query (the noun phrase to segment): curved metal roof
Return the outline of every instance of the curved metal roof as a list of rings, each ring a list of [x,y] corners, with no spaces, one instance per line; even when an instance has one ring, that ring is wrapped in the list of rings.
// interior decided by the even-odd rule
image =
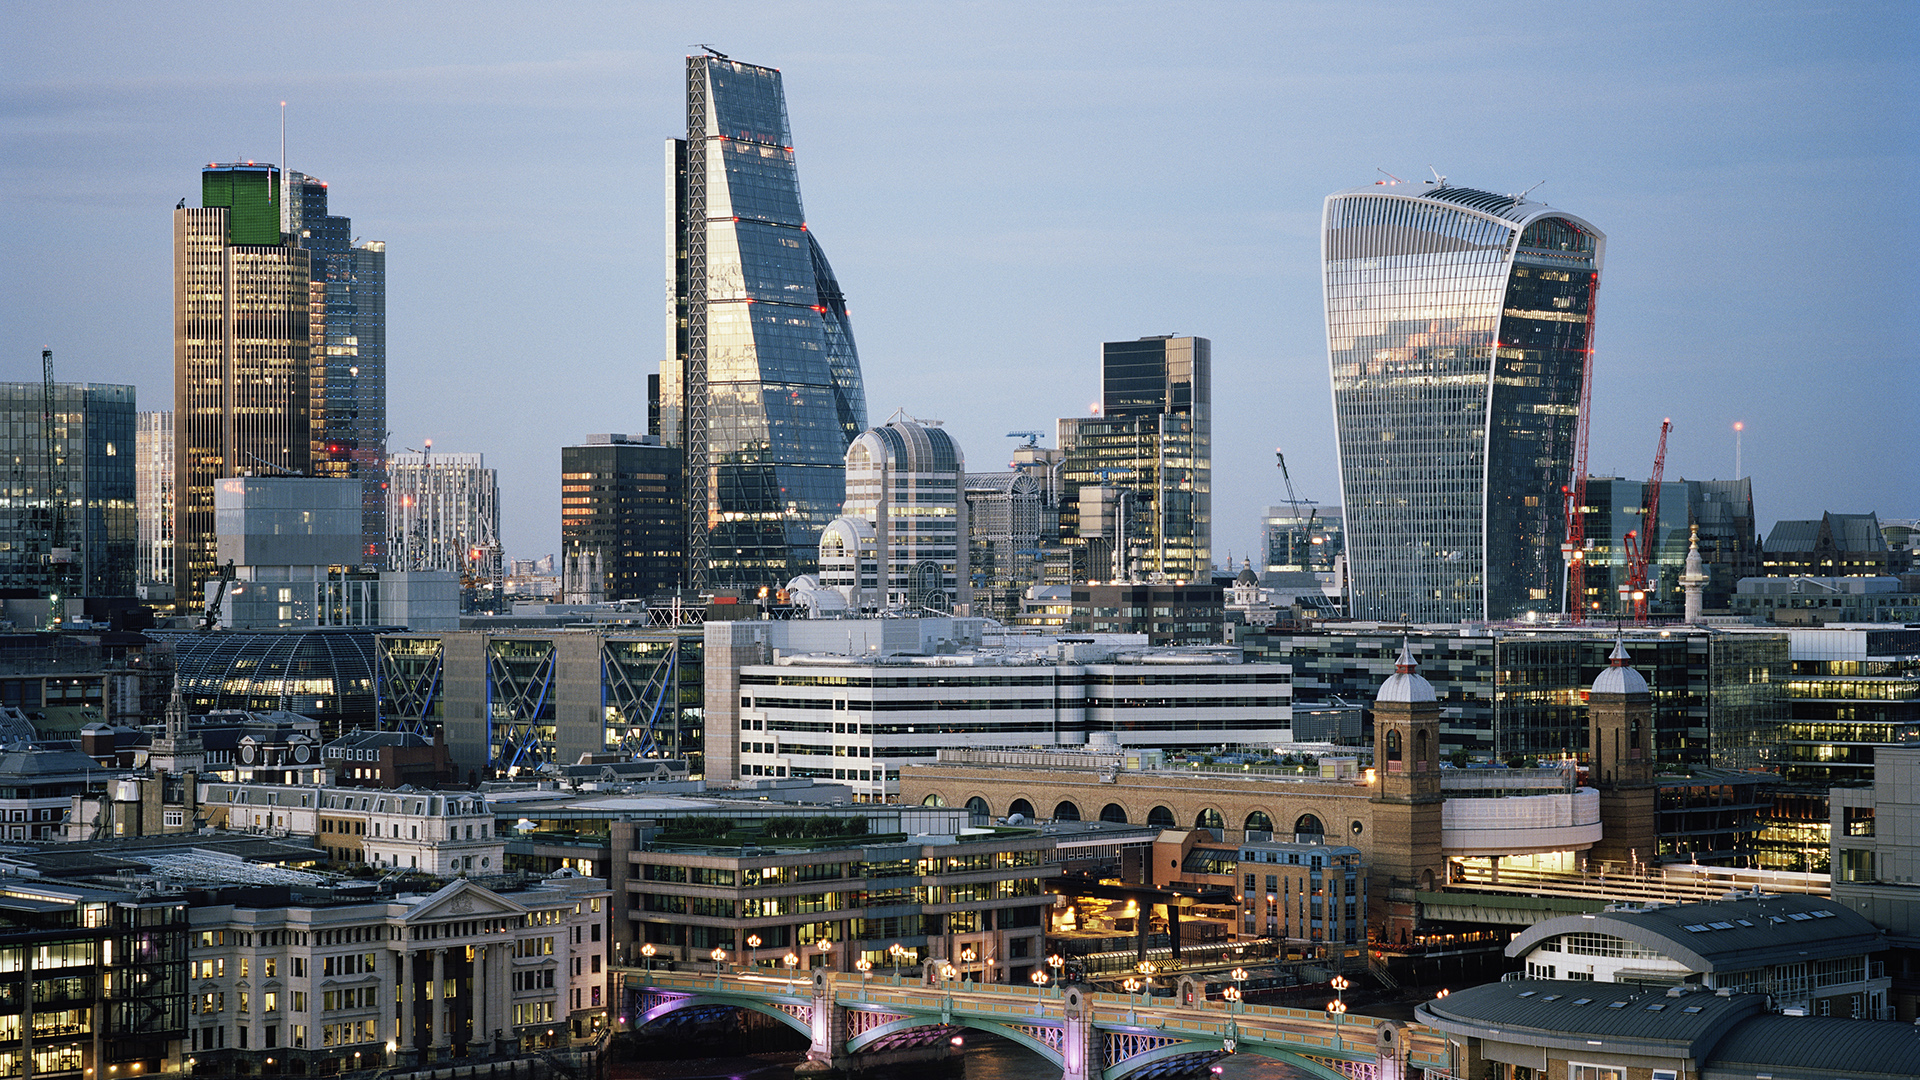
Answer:
[[[1605,234],[1581,217],[1514,194],[1500,194],[1462,186],[1436,185],[1429,182],[1421,185],[1366,185],[1335,192],[1329,199],[1368,195],[1448,204],[1467,208],[1522,227],[1541,218],[1562,218],[1579,226],[1602,241]]]
[[[1505,951],[1510,958],[1525,955],[1547,940],[1568,933],[1595,933],[1616,936],[1668,957],[1697,973],[1742,971],[1776,962],[1822,959],[1876,952],[1888,947],[1885,938],[1867,919],[1835,901],[1818,896],[1742,894],[1732,899],[1558,917],[1535,924],[1514,938]]]

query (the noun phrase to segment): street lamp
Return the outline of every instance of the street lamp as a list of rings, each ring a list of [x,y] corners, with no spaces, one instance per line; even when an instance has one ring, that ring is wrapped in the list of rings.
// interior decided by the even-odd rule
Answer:
[[[863,979],[861,994],[861,1000],[866,1000],[872,974],[873,963],[868,959],[862,956],[855,964],[856,969],[861,972]]]
[[[1243,983],[1248,977],[1248,972],[1242,967],[1237,967],[1230,973],[1235,982],[1233,1001],[1238,1002],[1243,999]]]
[[[1049,976],[1043,971],[1037,970],[1030,974],[1030,979],[1037,988],[1043,989],[1049,981]]]
[[[822,962],[822,966],[831,970],[831,965],[829,958],[833,948],[833,943],[827,939],[823,939],[817,943],[817,948],[821,954]]]
[[[716,975],[723,973],[723,965],[728,955],[723,948],[716,947],[711,951],[710,956],[715,964],[715,971]]]
[[[1060,984],[1063,974],[1063,970],[1065,963],[1064,957],[1057,953],[1048,956],[1045,964],[1054,969],[1053,978],[1056,985]]]
[[[1348,1009],[1343,1000],[1328,1001],[1326,1008],[1334,1022],[1336,1030],[1336,1050],[1343,1050],[1344,1046],[1341,1032],[1342,1018]]]
[[[758,934],[750,934],[746,939],[746,944],[749,951],[745,961],[749,967],[753,966],[756,962],[751,954],[755,950],[759,949],[762,944],[762,940]]]
[[[892,962],[894,983],[898,986],[901,962],[908,950],[896,941],[889,946],[888,953]]]
[[[652,958],[656,955],[656,947],[651,943],[647,943],[642,946],[641,951],[643,956],[646,969],[650,976]]]
[[[793,985],[794,972],[799,963],[799,956],[790,950],[783,958],[783,962],[788,970],[789,982],[788,989],[791,994]]]
[[[1143,985],[1141,981],[1129,977],[1122,984],[1129,997],[1129,1024],[1137,1021],[1137,1000],[1135,996]]]

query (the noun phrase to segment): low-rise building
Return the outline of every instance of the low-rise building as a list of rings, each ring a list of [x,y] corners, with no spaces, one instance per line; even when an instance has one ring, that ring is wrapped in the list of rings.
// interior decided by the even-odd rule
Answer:
[[[1767,994],[1777,1007],[1810,1015],[1887,1019],[1886,938],[1864,916],[1821,896],[1732,894],[1722,900],[1687,904],[1653,904],[1547,919],[1523,931],[1506,947],[1507,956],[1524,960],[1529,978],[1663,985],[1694,984],[1711,990]]]
[[[387,1066],[509,1054],[568,1046],[598,1036],[608,1025],[607,890],[596,880],[563,873],[522,888],[488,888],[472,881],[456,881],[427,894],[375,895],[281,887],[222,888],[199,896],[192,910],[187,1055],[194,1073],[215,1075],[328,1074]]]
[[[411,731],[355,731],[325,745],[322,757],[332,784],[341,787],[393,789],[409,785],[422,788],[437,788],[458,783],[459,775],[446,746],[443,731],[437,728],[431,736]]]
[[[496,874],[502,869],[506,839],[498,834],[484,798],[472,793],[214,783],[201,785],[200,808],[210,826],[237,831],[312,837],[330,851],[350,852],[346,861],[363,861],[376,866],[445,876]]]
[[[74,798],[103,785],[115,773],[100,766],[94,759],[76,750],[17,744],[0,751],[0,822],[0,836],[12,841],[64,839],[66,820]]]

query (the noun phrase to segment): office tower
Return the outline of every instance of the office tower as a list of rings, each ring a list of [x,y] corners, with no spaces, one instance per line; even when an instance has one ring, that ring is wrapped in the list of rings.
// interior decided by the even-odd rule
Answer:
[[[663,443],[685,449],[688,583],[695,587],[734,585],[778,587],[814,567],[821,529],[838,513],[843,495],[843,456],[849,443],[867,427],[865,396],[843,295],[802,210],[779,71],[702,54],[686,59],[686,138],[668,141],[668,337],[654,414]]]
[[[211,164],[202,171],[202,207],[174,210],[175,416],[175,593],[178,603],[192,605],[215,570],[214,485],[216,479],[253,472],[275,475],[305,474],[311,469],[309,304],[311,265],[309,252],[285,241],[281,232],[280,172],[273,164]]]
[[[311,256],[311,451],[314,476],[356,478],[361,485],[362,537],[357,563],[377,567],[382,563],[386,536],[386,474],[385,242],[353,240],[350,218],[329,214],[327,184],[298,172],[288,172],[286,233]]]
[[[1497,620],[1562,610],[1566,486],[1571,485],[1605,237],[1584,220],[1523,198],[1449,186],[1443,182],[1402,192],[1397,186],[1362,187],[1332,194],[1325,203],[1323,247],[1332,395],[1337,430],[1353,618],[1405,621]]]
[[[0,455],[4,455],[8,498],[0,499],[0,590],[31,590],[27,595],[74,597],[126,597],[135,594],[135,388],[127,385],[59,383],[53,385],[52,428],[45,427],[46,387],[44,382],[0,382]]]
[[[1699,550],[1708,578],[1702,590],[1703,605],[1710,609],[1728,609],[1740,578],[1760,576],[1761,556],[1754,521],[1750,481],[1663,480],[1658,518],[1651,536],[1639,535],[1638,543],[1651,546],[1647,565],[1649,610],[1654,614],[1677,615],[1685,609],[1680,585],[1695,529],[1698,533]],[[1628,610],[1623,592],[1628,581],[1625,532],[1646,533],[1644,518],[1650,492],[1647,481],[1589,476],[1587,486],[1587,608],[1607,615]]]
[[[1042,546],[1049,515],[1045,493],[1036,478],[1023,470],[991,473],[969,473],[965,478],[968,536],[968,559],[973,595],[973,613],[1013,626],[1028,588],[1045,583],[1047,548]]]
[[[483,453],[433,453],[430,441],[425,452],[408,451],[388,456],[389,485],[386,510],[389,533],[386,563],[391,570],[444,570],[459,573],[463,591],[463,609],[490,608],[504,599],[503,558],[500,542],[497,470],[485,467]]]
[[[561,531],[563,554],[569,561],[587,558],[598,572],[600,599],[615,600],[643,598],[675,589],[680,581],[685,527],[680,505],[684,490],[680,448],[663,446],[652,436],[589,435],[583,444],[561,449],[562,488]]]
[[[136,554],[134,581],[137,595],[156,604],[171,602],[173,583],[173,546],[174,414],[170,411],[136,413],[135,458]]]
[[[963,455],[950,435],[935,423],[921,423],[898,414],[890,422],[862,433],[845,452],[845,509],[824,531],[819,543],[820,584],[840,591],[853,611],[904,610],[916,614],[968,614],[971,597]]]
[[[1085,554],[1077,569],[1080,579],[1210,580],[1211,569],[1211,350],[1208,338],[1165,335],[1103,345],[1102,371],[1103,391],[1099,416],[1061,419],[1059,447],[1064,451],[1062,527],[1076,536]]]

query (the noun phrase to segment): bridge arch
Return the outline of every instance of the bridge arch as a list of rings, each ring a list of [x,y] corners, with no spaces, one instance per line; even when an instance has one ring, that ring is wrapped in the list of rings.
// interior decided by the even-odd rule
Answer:
[[[977,1030],[1008,1039],[1042,1057],[1055,1066],[1063,1066],[1064,1060],[1059,1051],[1019,1028],[980,1018],[956,1016],[944,1021],[937,1016],[908,1016],[883,1024],[873,1026],[847,1042],[847,1050],[851,1053],[858,1053],[868,1047],[898,1034],[924,1028],[957,1028]]]
[[[812,1035],[810,1026],[793,1014],[771,1003],[762,1003],[750,998],[729,996],[721,997],[691,994],[666,1001],[641,1013],[631,1029],[638,1030],[657,1019],[685,1008],[723,1006],[740,1008],[760,1013],[778,1020],[801,1035],[811,1039]]]

